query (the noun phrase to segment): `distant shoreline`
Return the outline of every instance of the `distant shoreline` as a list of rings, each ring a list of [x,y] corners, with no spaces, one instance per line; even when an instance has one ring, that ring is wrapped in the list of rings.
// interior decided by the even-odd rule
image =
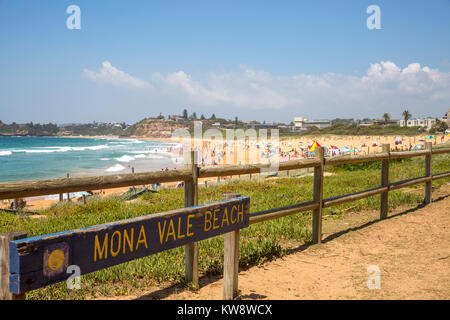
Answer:
[[[153,141],[174,142],[175,141],[170,138],[150,137],[130,136],[131,137],[117,136],[102,135],[90,136],[86,136],[80,135],[76,136],[72,135],[73,136],[58,136],[56,137],[69,138],[91,138],[96,139],[94,138],[101,139],[135,139],[151,141]]]
[[[107,139],[132,139],[147,140],[160,141],[169,142],[173,142],[175,141],[170,138],[154,137],[132,136],[127,137],[123,136],[109,135],[95,135],[91,136],[85,135],[66,135],[62,136],[56,135],[22,135],[18,134],[10,135],[0,134],[0,137],[22,137],[55,138],[89,138],[96,139],[94,138]]]

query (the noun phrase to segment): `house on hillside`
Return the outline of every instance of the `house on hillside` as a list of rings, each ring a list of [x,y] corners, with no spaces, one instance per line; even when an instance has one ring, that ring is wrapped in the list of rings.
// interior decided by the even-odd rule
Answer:
[[[427,118],[413,119],[408,119],[405,126],[405,121],[404,119],[398,120],[397,124],[402,127],[406,126],[409,127],[417,126],[425,128],[428,130],[436,123],[436,118],[428,117]]]
[[[293,131],[305,131],[312,127],[316,127],[316,128],[320,129],[331,126],[331,120],[323,120],[325,119],[319,120],[309,120],[308,118],[302,117],[295,117],[294,120],[294,126]]]
[[[385,119],[375,119],[372,121],[372,125],[395,125],[399,123],[400,119],[389,119],[386,123]]]
[[[172,114],[171,119],[177,122],[181,122],[185,120],[183,116],[177,115],[173,115]]]

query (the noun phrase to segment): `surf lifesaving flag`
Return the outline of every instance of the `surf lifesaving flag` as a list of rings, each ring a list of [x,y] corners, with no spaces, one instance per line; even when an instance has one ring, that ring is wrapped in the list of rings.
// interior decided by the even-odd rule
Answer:
[[[314,142],[311,146],[308,151],[310,152],[314,152],[315,148],[317,147],[321,147],[321,146],[315,139]]]

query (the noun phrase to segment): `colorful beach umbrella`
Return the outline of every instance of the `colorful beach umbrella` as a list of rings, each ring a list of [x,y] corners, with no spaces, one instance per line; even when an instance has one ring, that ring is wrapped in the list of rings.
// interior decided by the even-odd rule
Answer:
[[[314,151],[316,147],[321,147],[321,146],[315,139],[313,143],[311,146],[308,151],[311,152],[313,152]]]

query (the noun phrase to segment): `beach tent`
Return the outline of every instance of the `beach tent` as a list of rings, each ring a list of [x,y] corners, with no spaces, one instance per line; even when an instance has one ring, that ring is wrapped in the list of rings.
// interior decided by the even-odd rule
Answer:
[[[420,145],[416,145],[413,149],[415,150],[420,149],[423,147]]]
[[[310,152],[314,152],[315,148],[317,147],[321,147],[321,146],[315,139],[314,142],[311,146],[308,151]]]

